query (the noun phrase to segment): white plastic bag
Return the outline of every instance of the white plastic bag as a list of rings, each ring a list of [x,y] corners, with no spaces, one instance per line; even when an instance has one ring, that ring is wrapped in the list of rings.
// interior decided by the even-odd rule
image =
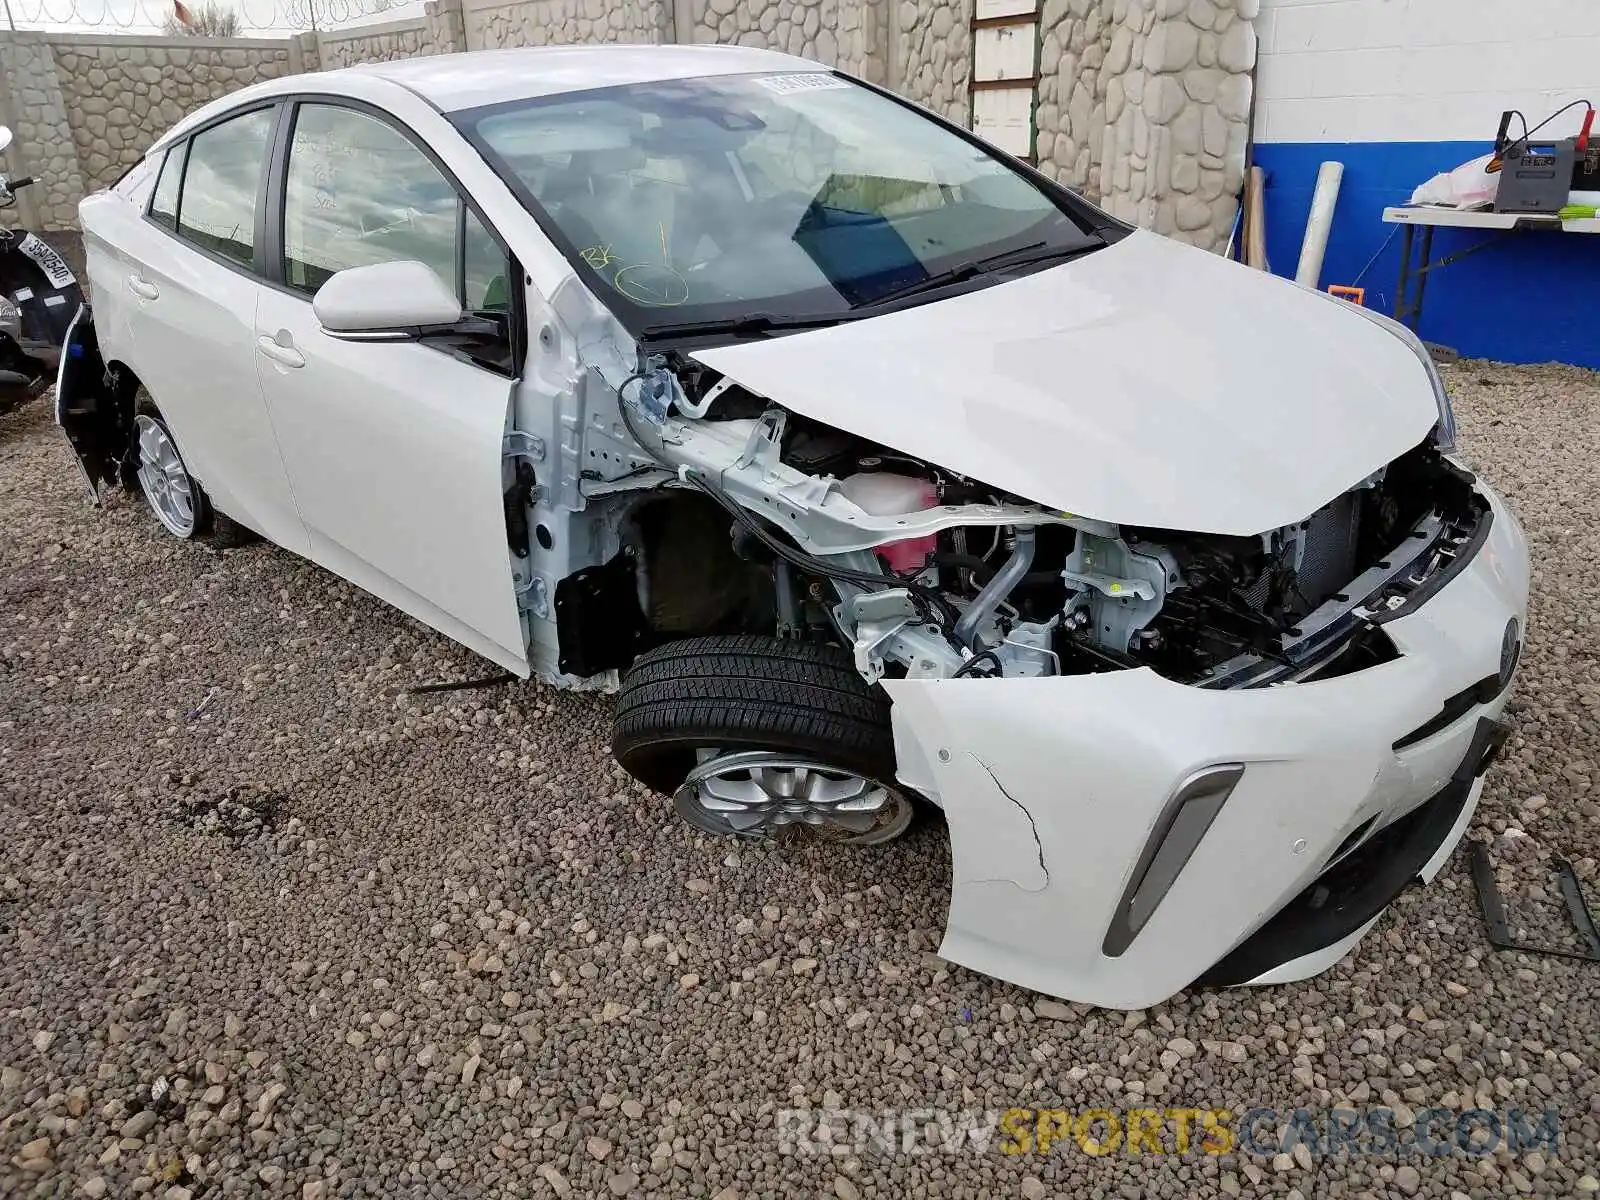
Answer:
[[[1463,209],[1484,207],[1492,204],[1496,196],[1500,177],[1499,172],[1491,173],[1486,169],[1494,156],[1487,154],[1459,166],[1449,172],[1436,175],[1414,191],[1411,200],[1412,205],[1432,205]]]

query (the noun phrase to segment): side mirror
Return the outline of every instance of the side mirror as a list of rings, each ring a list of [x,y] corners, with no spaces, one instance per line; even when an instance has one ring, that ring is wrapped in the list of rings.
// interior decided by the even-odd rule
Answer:
[[[0,124],[0,152],[4,152],[7,147],[11,144],[13,137],[11,130],[6,126]]]
[[[397,261],[345,269],[330,277],[313,297],[313,310],[325,332],[331,336],[359,340],[411,337],[425,328],[456,325],[464,313],[458,299],[431,268],[418,261]]]

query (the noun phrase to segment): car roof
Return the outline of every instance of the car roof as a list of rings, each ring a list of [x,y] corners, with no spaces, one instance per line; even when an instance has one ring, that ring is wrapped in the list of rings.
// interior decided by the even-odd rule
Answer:
[[[402,89],[443,113],[507,102],[653,81],[772,72],[825,72],[831,68],[813,61],[781,53],[742,46],[609,44],[601,45],[537,47],[463,52],[363,64],[329,71],[283,76],[257,83],[218,98],[190,113],[160,136],[146,152],[147,156],[161,154],[170,144],[206,124],[250,106],[295,93],[322,92],[377,99],[373,89]]]
[[[767,50],[738,46],[609,44],[605,45],[555,46],[475,51],[360,64],[330,74],[372,74],[406,87],[446,112],[523,99],[623,85],[693,77],[779,71],[823,71],[829,68],[809,60]]]

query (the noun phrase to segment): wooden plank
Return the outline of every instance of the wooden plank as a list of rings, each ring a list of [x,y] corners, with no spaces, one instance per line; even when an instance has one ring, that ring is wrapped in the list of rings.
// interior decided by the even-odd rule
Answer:
[[[1038,81],[1038,75],[1031,75],[1025,77],[982,81],[974,80],[970,85],[973,92],[1032,89]]]
[[[974,31],[988,29],[1005,28],[1019,26],[1032,26],[1037,24],[1037,15],[1032,12],[1021,13],[974,19],[971,26]]]
[[[998,17],[1037,13],[1039,0],[976,0],[974,12],[974,17],[980,21]]]
[[[1264,206],[1264,171],[1259,167],[1251,167],[1246,178],[1245,199],[1247,214],[1245,230],[1246,236],[1244,262],[1250,267],[1264,271],[1270,271],[1270,265],[1267,257]]]

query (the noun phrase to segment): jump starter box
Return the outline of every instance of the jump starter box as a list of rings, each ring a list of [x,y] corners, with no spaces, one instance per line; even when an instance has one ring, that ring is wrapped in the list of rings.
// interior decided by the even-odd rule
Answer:
[[[1513,140],[1506,138],[1512,113],[1503,114],[1496,142],[1496,156],[1500,177],[1494,207],[1495,211],[1514,213],[1556,213],[1568,204],[1570,192],[1600,190],[1600,145],[1591,146],[1589,135],[1595,111],[1589,110],[1581,133],[1573,138],[1534,141],[1527,136]]]

